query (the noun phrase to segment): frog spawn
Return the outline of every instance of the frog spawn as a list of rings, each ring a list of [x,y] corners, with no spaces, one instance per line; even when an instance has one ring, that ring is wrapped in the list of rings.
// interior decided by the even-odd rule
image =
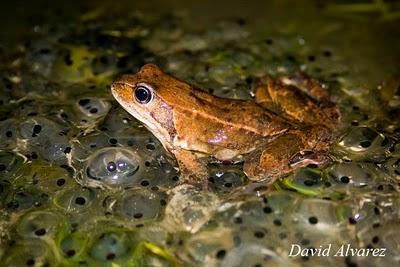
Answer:
[[[93,97],[89,97],[87,98],[83,98],[79,99],[77,103],[76,108],[85,118],[81,120],[80,125],[85,129],[85,133],[90,132],[93,128],[97,126],[98,122],[102,120],[107,114],[111,107],[111,105],[106,101]]]
[[[160,218],[163,212],[165,206],[167,202],[165,193],[152,190],[148,190],[130,189],[125,192],[120,198],[115,200],[111,199],[108,200],[108,203],[111,203],[109,207],[115,215],[129,221],[133,221],[143,223],[147,221],[151,221]]]
[[[3,263],[7,266],[17,267],[20,266],[35,266],[46,265],[51,266],[56,264],[55,256],[49,245],[46,242],[38,240],[26,240],[14,245],[14,243],[8,250],[8,255],[5,256]]]
[[[321,246],[326,246],[326,242],[333,245],[332,250],[336,252],[340,249],[340,245],[347,242],[348,237],[365,231],[357,228],[370,228],[380,228],[379,223],[371,225],[371,221],[380,221],[372,209],[373,217],[368,209],[369,204],[359,207],[355,201],[349,201],[339,204],[329,200],[305,198],[292,193],[282,192],[277,192],[260,199],[255,198],[229,205],[224,209],[220,209],[216,215],[208,224],[204,224],[197,234],[186,241],[186,247],[193,257],[200,262],[206,262],[210,266],[239,266],[244,257],[252,262],[251,266],[269,265],[276,266],[284,266],[289,264],[287,256],[293,243],[312,250]],[[369,241],[366,236],[364,241],[357,243],[348,243],[355,247],[368,248],[376,246],[380,240],[376,235],[372,237],[368,235]],[[300,264],[328,264],[320,257],[299,257],[294,262]],[[339,262],[345,264],[356,262],[367,263],[370,258],[355,259],[348,257],[342,257]],[[335,266],[338,262],[331,262],[327,266]],[[377,262],[392,262],[381,259]],[[253,256],[254,251],[259,251]],[[318,232],[318,237],[314,236]]]
[[[132,264],[137,264],[149,261],[156,261],[164,264],[173,262],[170,256],[163,249],[150,241],[142,242],[138,237],[137,231],[131,231],[124,229],[114,221],[102,220],[90,220],[84,225],[71,224],[66,220],[64,216],[57,212],[48,210],[49,211],[37,211],[29,212],[20,219],[15,227],[16,234],[22,237],[18,240],[12,240],[8,245],[8,253],[3,259],[7,266],[33,266],[45,264],[53,265],[57,263],[57,259],[63,258],[73,262],[82,264],[84,262],[91,265],[98,265],[108,261],[117,262],[132,262]],[[53,239],[60,244],[60,250],[51,249],[52,244],[47,241]],[[71,228],[75,229],[71,232]],[[156,249],[154,253],[152,249]],[[137,255],[140,255],[139,260]]]
[[[128,134],[121,139],[125,146],[133,148],[119,148],[117,139],[108,137],[124,129],[116,126],[117,120],[107,117],[103,127],[98,126],[108,114],[111,107],[108,102],[96,97],[84,97],[80,94],[78,99],[71,101],[71,105],[55,106],[45,101],[42,106],[34,102],[21,102],[14,110],[15,118],[0,121],[1,147],[13,152],[1,152],[0,159],[1,189],[0,193],[2,214],[2,219],[9,220],[12,213],[29,215],[31,210],[43,210],[43,214],[39,212],[34,227],[30,224],[25,224],[26,218],[22,217],[15,229],[10,235],[5,235],[6,224],[1,226],[1,239],[10,240],[10,247],[6,246],[7,254],[1,260],[11,266],[57,265],[59,259],[65,258],[82,260],[88,258],[98,263],[105,260],[127,260],[127,256],[119,251],[125,251],[126,241],[121,242],[119,247],[113,249],[114,240],[123,239],[124,233],[120,234],[111,229],[105,229],[105,234],[111,236],[104,243],[100,237],[103,233],[97,235],[80,243],[76,240],[80,240],[81,235],[88,235],[82,222],[98,216],[109,216],[114,213],[129,224],[135,225],[153,221],[159,218],[166,203],[166,197],[158,190],[160,185],[177,183],[176,171],[168,160],[160,152],[160,145],[146,136],[139,138],[132,138],[135,134]],[[101,177],[104,184],[112,180],[111,186],[149,188],[150,194],[146,195],[122,193],[112,208],[105,205],[107,196],[99,189],[79,186],[75,180],[77,167],[84,169],[85,165],[98,167],[92,177]],[[157,245],[150,242],[144,244],[137,242],[131,248],[151,262],[172,260],[163,258],[153,253],[151,249],[157,249]],[[102,174],[100,159],[107,159],[110,155],[114,156],[114,160],[123,159],[123,163],[118,165],[120,174],[109,180],[112,176]],[[60,251],[50,248],[45,240],[64,240],[63,235],[71,231],[77,232],[69,239],[74,245],[77,241],[80,249],[73,248]],[[141,171],[146,167],[148,175],[141,176],[133,175],[135,180],[123,180],[124,167],[139,166],[128,157],[133,153],[141,165]],[[52,228],[39,224],[47,222],[48,216],[58,216],[60,210],[62,214],[68,214],[68,219],[61,217],[62,222],[67,222],[65,226]],[[146,149],[146,162],[136,153],[136,149]],[[60,249],[67,248],[69,241],[62,241]],[[99,252],[99,246],[111,248]],[[113,152],[102,151],[102,146],[112,150]],[[169,179],[164,179],[163,173],[170,174]],[[130,129],[133,127],[122,122],[125,127]],[[136,203],[135,207],[130,206],[132,200]],[[100,135],[105,138],[91,138]],[[162,169],[157,172],[157,165]],[[92,235],[95,229],[88,232]]]
[[[354,160],[365,160],[365,159],[377,161],[382,161],[390,152],[391,147],[393,147],[393,140],[374,130],[368,127],[352,127],[348,132],[343,135],[338,143],[338,151],[346,154],[347,158]]]
[[[98,151],[89,158],[87,162],[85,177],[85,181],[90,181],[94,183],[98,181],[103,184],[113,185],[116,184],[123,186],[128,186],[135,182],[134,178],[142,175],[144,167],[144,163],[138,155],[129,150],[120,148],[105,148]]]
[[[75,184],[68,185],[67,177],[56,179],[60,174],[47,167],[47,173],[53,173],[50,177],[57,187],[67,186],[65,188],[47,196],[53,200],[55,209],[43,209],[25,213],[18,221],[12,234],[18,241],[14,241],[8,250],[10,254],[3,259],[12,266],[40,264],[50,260],[50,264],[54,264],[53,259],[63,257],[73,260],[79,261],[83,258],[94,264],[104,261],[120,260],[124,262],[135,259],[125,253],[136,250],[145,257],[151,259],[161,255],[153,255],[151,251],[142,247],[158,247],[150,242],[145,245],[138,242],[133,243],[125,239],[133,240],[134,233],[123,230],[117,230],[113,227],[105,228],[103,223],[99,222],[98,228],[93,226],[95,221],[102,216],[115,212],[116,216],[128,223],[140,223],[141,227],[145,223],[157,219],[166,203],[166,198],[161,193],[150,191],[147,195],[140,190],[122,192],[115,205],[107,206],[108,197],[100,190],[82,187]],[[42,253],[42,246],[35,247],[32,251],[20,258],[17,250],[24,251],[32,245],[31,238],[35,239],[55,239],[61,241],[61,251],[53,251],[58,255]],[[25,205],[19,208],[28,208],[26,199],[20,201]],[[41,188],[48,186],[39,179]],[[48,249],[47,243],[43,242],[44,250]],[[61,214],[68,214],[68,220]],[[94,231],[99,231],[98,235],[93,235]],[[4,158],[3,162],[11,161]],[[39,240],[34,244],[43,243]],[[168,261],[162,258],[161,260]]]
[[[66,131],[61,127],[55,123],[49,120],[42,118],[33,118],[25,121],[20,124],[20,134],[22,139],[33,147],[27,148],[32,151],[31,158],[36,158],[40,157],[46,160],[60,164],[64,164],[67,163],[66,153],[68,145],[68,140],[66,136]]]
[[[226,165],[224,166],[211,166],[209,175],[210,173],[208,184],[209,182],[210,187],[218,193],[223,194],[229,193],[233,191],[237,188],[239,188],[246,183],[247,179],[244,174],[237,165]]]
[[[178,180],[177,171],[172,165],[169,159],[159,151],[160,147],[146,137],[142,137],[132,138],[130,136],[128,140],[122,140],[127,142],[131,147],[127,148],[117,147],[107,147],[98,149],[95,153],[85,158],[86,154],[84,151],[84,147],[80,146],[76,148],[77,151],[76,158],[82,157],[83,164],[77,160],[77,166],[82,166],[82,171],[79,179],[82,184],[90,186],[95,186],[113,188],[127,188],[135,186],[139,186],[152,188],[153,187],[158,188],[159,186],[166,187],[175,184]],[[116,145],[118,141],[114,138],[104,139],[99,135],[95,143],[90,142],[88,146],[99,147],[102,141],[112,145]],[[82,151],[82,155],[78,154]]]

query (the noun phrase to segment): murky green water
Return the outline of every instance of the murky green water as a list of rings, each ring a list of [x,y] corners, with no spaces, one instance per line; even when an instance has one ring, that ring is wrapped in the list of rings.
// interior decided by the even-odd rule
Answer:
[[[4,5],[1,11],[0,53],[0,266],[373,266],[396,266],[400,258],[399,214],[400,166],[399,128],[400,102],[400,4],[395,1],[291,1],[217,1],[148,1],[137,3],[130,1],[115,1],[57,4],[46,1]],[[239,165],[209,165],[210,191],[203,191],[188,185],[180,185],[177,166],[154,137],[137,121],[124,111],[111,96],[108,85],[121,73],[132,73],[147,62],[156,63],[168,72],[220,96],[231,98],[252,99],[252,81],[265,74],[276,76],[302,70],[326,86],[342,111],[342,124],[331,155],[332,161],[325,169],[304,168],[278,182],[269,191],[262,183],[250,184]],[[308,249],[309,255],[288,256],[292,248],[296,254],[297,246]],[[330,256],[312,256],[310,251],[325,251],[329,248]],[[386,249],[383,257],[372,255],[372,249]]]

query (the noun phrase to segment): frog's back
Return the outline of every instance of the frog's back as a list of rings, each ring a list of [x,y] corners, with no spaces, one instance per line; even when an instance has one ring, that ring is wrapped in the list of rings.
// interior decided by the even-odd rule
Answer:
[[[228,127],[242,129],[257,135],[265,137],[271,137],[279,134],[289,129],[291,124],[284,119],[268,110],[260,106],[253,101],[229,99],[222,98],[210,95],[198,89],[194,89],[192,92],[193,101],[197,102],[197,106],[200,111],[199,114],[209,118],[210,123],[220,123]]]
[[[212,154],[216,154],[227,149],[233,153],[242,154],[250,152],[260,145],[288,130],[290,126],[286,121],[259,106],[255,103],[251,101],[232,100],[215,97],[198,90],[192,90],[190,96],[192,105],[188,106],[183,105],[174,107],[174,123],[177,133],[184,133],[184,135],[178,135],[176,140],[178,145],[183,148]]]

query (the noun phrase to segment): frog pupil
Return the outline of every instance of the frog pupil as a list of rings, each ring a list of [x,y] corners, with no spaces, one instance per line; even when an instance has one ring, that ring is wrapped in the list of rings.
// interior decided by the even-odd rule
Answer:
[[[147,88],[143,86],[138,86],[135,91],[135,97],[137,101],[143,104],[144,104],[148,103],[151,99],[151,91]]]

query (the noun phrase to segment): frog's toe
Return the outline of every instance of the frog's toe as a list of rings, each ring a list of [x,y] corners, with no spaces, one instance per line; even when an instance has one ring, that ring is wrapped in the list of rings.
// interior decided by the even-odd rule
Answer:
[[[329,101],[329,96],[328,91],[324,88],[317,82],[304,73],[302,72],[297,72],[292,76],[282,76],[278,78],[278,81],[282,83],[282,84],[294,86],[301,90],[314,99],[318,101]]]
[[[178,184],[178,185],[185,184],[189,184],[194,186],[200,189],[205,189],[206,191],[209,187],[208,182],[208,172],[207,174],[203,173],[199,173],[189,172],[183,171],[185,172],[181,172],[180,178]]]
[[[323,165],[329,160],[329,156],[326,154],[318,152],[318,153],[312,152],[314,151],[302,150],[304,151],[300,151],[294,155],[289,159],[289,166],[292,168],[296,168],[305,166],[310,165],[322,166]]]
[[[276,181],[276,180],[282,176],[282,173],[279,173],[279,171],[270,169],[272,170],[267,171],[263,169],[259,168],[253,164],[245,164],[243,168],[243,170],[248,179],[253,182],[261,182],[265,185],[270,185]]]
[[[257,182],[261,181],[267,184],[267,185],[272,184],[275,180],[279,178],[280,174],[282,172],[280,167],[277,161],[273,160],[269,161],[270,165],[267,169],[265,166],[262,166],[261,157],[262,159],[261,151],[257,151],[249,155],[246,159],[243,166],[243,171],[250,181]]]

